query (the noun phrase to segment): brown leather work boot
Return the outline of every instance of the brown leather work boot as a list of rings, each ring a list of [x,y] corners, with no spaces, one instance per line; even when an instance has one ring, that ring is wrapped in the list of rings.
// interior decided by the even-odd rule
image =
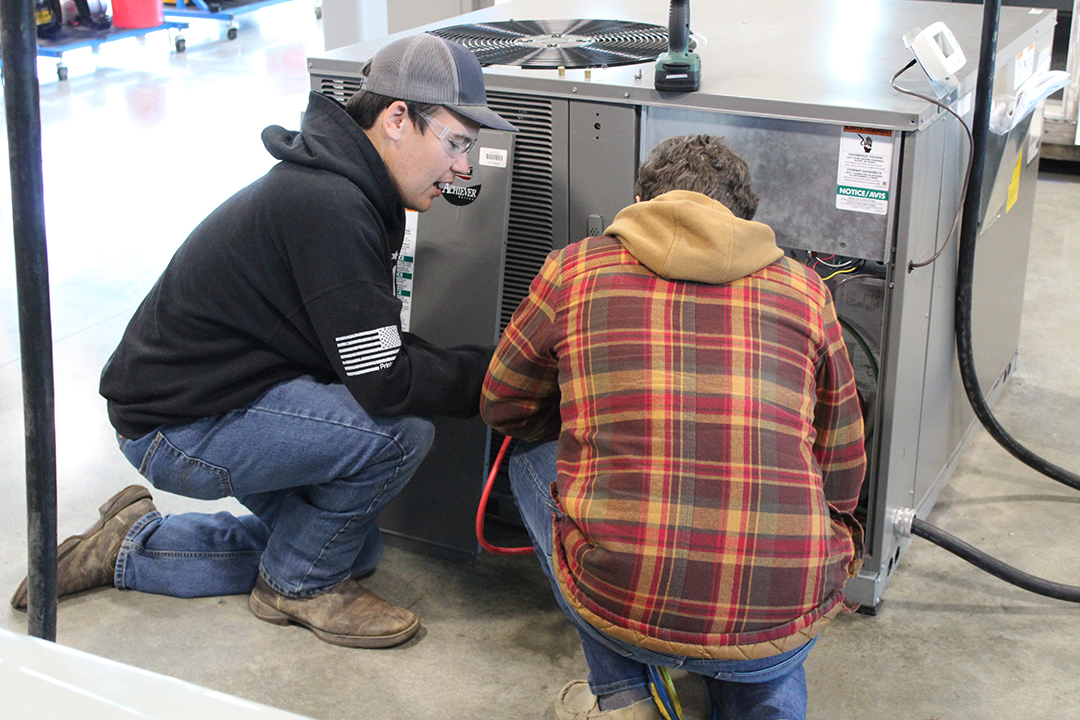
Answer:
[[[420,625],[416,616],[408,610],[392,604],[361,586],[358,580],[351,578],[340,583],[324,593],[313,597],[296,599],[279,594],[260,575],[249,599],[249,608],[260,619],[273,624],[284,625],[292,622],[308,628],[323,641],[340,646],[360,648],[380,648],[393,646],[406,641],[416,633]]]
[[[99,508],[100,518],[82,534],[67,538],[58,546],[58,596],[61,597],[94,588],[113,585],[116,563],[123,539],[137,521],[148,513],[155,511],[150,492],[144,486],[132,485],[122,490],[107,501]],[[18,587],[10,602],[15,609],[27,608],[28,593],[26,577]]]
[[[627,706],[613,710],[605,711],[600,710],[598,698],[592,693],[587,681],[579,680],[568,683],[563,687],[555,704],[556,718],[560,720],[663,720],[666,716],[661,713],[652,697],[644,699]]]

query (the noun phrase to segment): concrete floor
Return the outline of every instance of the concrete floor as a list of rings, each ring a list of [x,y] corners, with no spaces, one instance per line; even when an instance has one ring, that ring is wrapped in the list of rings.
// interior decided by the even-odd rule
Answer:
[[[41,96],[55,360],[60,537],[81,531],[96,518],[96,506],[121,487],[142,480],[117,452],[97,388],[98,374],[134,308],[189,230],[224,198],[272,165],[258,138],[268,123],[296,128],[308,89],[305,57],[322,51],[319,23],[307,2],[293,2],[241,17],[239,39],[228,42],[223,23],[197,20],[186,33],[188,52],[178,55],[164,32],[67,55],[70,80],[57,83],[53,60],[41,60]],[[58,643],[315,718],[359,720],[387,718],[551,718],[555,692],[568,680],[585,676],[585,664],[568,623],[561,617],[533,558],[483,555],[476,567],[459,566],[391,548],[369,586],[420,615],[424,626],[418,637],[397,649],[370,651],[333,648],[299,627],[273,627],[250,616],[244,596],[183,600],[104,589],[64,601],[59,608]],[[916,540],[887,589],[878,616],[848,615],[834,623],[808,660],[811,719],[983,720],[998,717],[1075,718],[1080,608],[1015,589],[922,540]],[[1002,423],[1035,451],[1074,471],[1080,470],[1080,443],[1075,410],[1080,388],[1078,304],[1080,263],[1080,180],[1066,167],[1040,174],[1018,368],[996,408]],[[1015,463],[979,430],[928,520],[1030,572],[1066,583],[1080,583],[1080,495]],[[25,573],[26,539],[20,364],[12,250],[0,252],[0,587],[6,598]],[[205,504],[157,492],[157,506],[165,512],[234,507],[227,502]],[[676,675],[688,718],[704,718],[697,682]],[[0,627],[25,633],[27,615],[0,605]],[[11,248],[6,172],[0,192],[6,248]]]

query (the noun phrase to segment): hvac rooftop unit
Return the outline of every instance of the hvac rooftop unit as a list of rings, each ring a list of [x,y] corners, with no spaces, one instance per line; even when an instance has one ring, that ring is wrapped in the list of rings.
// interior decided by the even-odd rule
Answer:
[[[522,130],[517,135],[485,130],[470,159],[475,174],[416,220],[415,253],[404,253],[399,273],[410,329],[437,343],[494,342],[549,251],[601,231],[632,198],[636,167],[653,146],[668,136],[697,133],[720,134],[749,163],[760,204],[756,219],[772,226],[782,247],[826,273],[858,268],[830,279],[868,413],[867,549],[863,571],[847,588],[852,599],[873,609],[909,542],[894,533],[891,520],[899,507],[929,513],[975,423],[959,378],[953,342],[955,239],[935,263],[908,272],[909,263],[927,260],[945,243],[957,209],[968,146],[957,121],[932,104],[896,93],[888,80],[912,58],[901,39],[909,30],[943,20],[972,59],[979,55],[980,6],[910,1],[862,3],[851,0],[731,0],[722,10],[701,2],[692,18],[692,44],[702,63],[699,92],[659,93],[653,86],[653,58],[665,50],[669,6],[663,2],[581,3],[521,0],[461,16],[457,25],[435,24],[309,59],[312,88],[343,101],[362,86],[361,68],[381,45],[406,34],[431,30],[469,46],[484,63],[490,105]],[[986,172],[973,313],[974,342],[982,390],[993,400],[1014,366],[1037,169],[1038,135],[1030,118],[991,145]],[[403,543],[468,562],[478,553],[472,519],[497,439],[478,421],[439,420],[436,446],[409,487],[383,516],[383,528]],[[999,32],[995,94],[1013,94],[1028,76],[1049,64],[1055,13],[1003,7]],[[976,62],[970,61],[959,71],[960,88],[947,102],[971,123]],[[933,91],[918,66],[900,77],[899,85],[926,95]],[[595,19],[571,20],[585,11]]]

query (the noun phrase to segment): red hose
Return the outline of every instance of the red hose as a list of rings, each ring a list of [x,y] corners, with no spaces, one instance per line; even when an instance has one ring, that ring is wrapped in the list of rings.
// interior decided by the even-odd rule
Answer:
[[[498,452],[490,471],[480,499],[476,520],[476,536],[483,549],[496,554],[519,554],[534,553],[533,546],[507,548],[495,546],[489,543],[484,536],[484,518],[489,496],[503,459],[511,440],[508,435],[504,440]]]

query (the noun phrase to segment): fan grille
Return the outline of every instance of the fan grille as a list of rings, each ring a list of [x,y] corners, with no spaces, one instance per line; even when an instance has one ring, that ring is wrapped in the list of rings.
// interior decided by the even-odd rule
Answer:
[[[667,50],[668,37],[666,28],[657,25],[611,20],[577,19],[568,20],[503,21],[448,27],[430,31],[435,34],[460,43],[472,51],[483,65],[511,65],[537,69],[605,67],[650,62]]]

